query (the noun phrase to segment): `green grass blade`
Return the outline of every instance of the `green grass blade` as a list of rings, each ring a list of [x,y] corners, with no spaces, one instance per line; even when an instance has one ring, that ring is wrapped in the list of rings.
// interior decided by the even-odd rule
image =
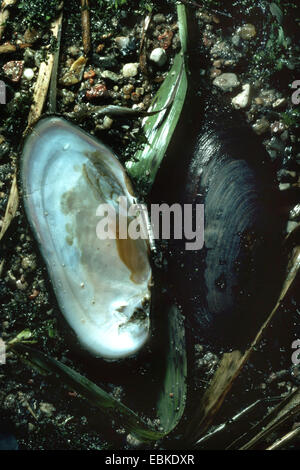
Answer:
[[[176,127],[180,116],[185,99],[188,85],[186,60],[187,44],[187,23],[186,10],[184,5],[178,5],[177,8],[180,38],[181,40],[181,52],[175,56],[173,65],[155,97],[150,111],[154,111],[166,108],[172,99],[172,103],[169,108],[153,116],[145,117],[143,128],[147,143],[144,148],[136,153],[133,161],[129,161],[126,165],[128,173],[135,179],[142,179],[145,183],[151,187]]]
[[[94,383],[69,367],[58,361],[38,351],[21,344],[16,344],[13,349],[22,356],[25,356],[25,360],[40,370],[50,373],[55,374],[59,385],[63,382],[77,392],[90,403],[93,407],[97,407],[102,412],[117,420],[126,430],[134,435],[138,439],[142,441],[154,441],[164,437],[164,433],[159,432],[149,426],[141,420],[137,414],[120,402],[115,399],[110,395]]]
[[[184,412],[186,400],[186,387],[187,365],[185,337],[185,332],[183,318],[177,307],[173,305],[169,308],[167,327],[169,337],[165,353],[166,371],[159,395],[157,406],[157,412],[161,425],[168,435],[177,426]]]

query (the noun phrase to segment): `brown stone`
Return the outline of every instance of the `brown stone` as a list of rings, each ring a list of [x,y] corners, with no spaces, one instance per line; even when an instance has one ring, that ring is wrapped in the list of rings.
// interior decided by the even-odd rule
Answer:
[[[22,76],[24,65],[24,61],[9,61],[3,66],[3,70],[5,74],[11,81],[15,83],[19,82]]]

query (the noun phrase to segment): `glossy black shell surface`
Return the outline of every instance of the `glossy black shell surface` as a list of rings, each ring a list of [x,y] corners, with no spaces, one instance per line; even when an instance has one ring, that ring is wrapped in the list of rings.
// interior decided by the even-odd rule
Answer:
[[[174,138],[165,162],[152,193],[152,201],[185,204],[204,204],[204,246],[201,250],[189,251],[184,247],[187,240],[170,240],[167,244],[163,242],[165,259],[167,264],[165,281],[181,307],[194,335],[199,338],[212,338],[214,342],[224,346],[239,346],[245,344],[256,333],[257,329],[273,306],[279,293],[282,277],[282,224],[274,175],[267,155],[260,141],[250,128],[239,119],[239,115],[225,109],[215,115],[210,112],[210,118],[201,125],[191,120]]]

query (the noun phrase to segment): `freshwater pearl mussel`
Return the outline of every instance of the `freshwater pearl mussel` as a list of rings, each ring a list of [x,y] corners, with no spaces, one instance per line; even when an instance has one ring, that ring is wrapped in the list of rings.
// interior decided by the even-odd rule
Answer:
[[[110,359],[119,359],[136,353],[147,340],[149,332],[149,307],[151,271],[148,255],[148,242],[144,239],[122,238],[118,236],[119,225],[110,224],[109,230],[114,231],[115,237],[100,239],[97,234],[97,224],[100,220],[97,211],[100,204],[106,204],[118,214],[120,197],[130,206],[136,203],[131,184],[121,164],[110,149],[77,127],[59,117],[49,117],[40,120],[26,140],[23,150],[21,175],[22,179],[25,209],[34,234],[46,264],[59,307],[68,323],[74,331],[83,347],[95,356]]]
[[[60,308],[68,323],[77,335],[82,346],[94,355],[110,359],[117,359],[136,354],[148,340],[150,327],[149,315],[151,274],[147,240],[142,239],[121,239],[115,226],[116,239],[99,239],[96,232],[98,207],[100,203],[108,204],[117,211],[120,196],[124,197],[129,205],[137,203],[130,182],[122,166],[110,149],[80,129],[61,118],[51,117],[40,120],[26,141],[23,152],[22,169],[25,209],[47,267]],[[150,200],[160,202],[169,190],[174,203],[204,204],[205,224],[203,249],[195,251],[184,250],[185,239],[168,242],[168,266],[164,286],[180,305],[187,320],[193,322],[195,334],[204,337],[214,336],[223,345],[230,345],[256,329],[262,315],[267,314],[276,299],[280,282],[281,223],[275,196],[275,187],[261,145],[247,127],[229,118],[226,122],[215,119],[199,130],[192,129],[196,137],[188,147],[185,140],[169,149],[177,164],[170,165],[167,155]],[[161,193],[161,174],[166,179],[165,167],[170,178],[163,197]],[[153,287],[162,290],[161,284]]]
[[[202,250],[185,250],[186,240],[171,240],[164,251],[168,264],[169,285],[184,313],[194,337],[220,347],[243,347],[251,340],[276,302],[282,284],[284,263],[282,246],[283,236],[283,219],[280,207],[280,197],[276,182],[275,173],[268,155],[259,139],[241,118],[239,114],[221,105],[217,108],[209,102],[203,114],[205,118],[199,116],[199,109],[203,108],[194,99],[194,104],[188,103],[184,116],[182,129],[177,129],[177,136],[170,145],[152,191],[152,201],[165,201],[170,205],[175,203],[196,205],[204,204],[204,245]],[[167,178],[170,183],[166,189],[162,182]],[[194,215],[194,230],[197,221]]]

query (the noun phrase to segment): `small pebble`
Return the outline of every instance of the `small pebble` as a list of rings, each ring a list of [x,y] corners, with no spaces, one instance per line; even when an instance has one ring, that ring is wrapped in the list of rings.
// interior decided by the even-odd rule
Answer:
[[[23,58],[26,65],[28,65],[32,66],[34,63],[35,55],[35,51],[30,48],[26,48],[24,54]]]
[[[89,70],[85,72],[84,71],[84,75],[83,77],[85,80],[93,78],[96,76],[96,72],[92,69]]]
[[[12,82],[16,83],[20,81],[23,71],[24,65],[24,61],[10,61],[5,64],[2,67],[5,74]]]
[[[279,181],[283,183],[292,183],[296,181],[297,179],[297,174],[295,171],[291,171],[284,169],[282,169],[278,171],[277,176]]]
[[[169,48],[172,43],[173,36],[173,32],[170,30],[168,30],[163,33],[163,34],[158,36],[158,39],[162,48],[166,50]]]
[[[260,118],[262,119],[259,119],[254,123],[252,127],[254,131],[257,135],[260,135],[268,131],[270,126],[270,124],[268,120],[264,118]]]
[[[236,34],[232,36],[232,39],[231,39],[234,46],[238,47],[240,43],[240,36]]]
[[[21,290],[23,291],[27,289],[28,285],[23,279],[19,279],[16,281],[16,285],[17,289]]]
[[[264,100],[262,98],[258,97],[256,97],[254,101],[256,102],[254,103],[260,106],[264,104]]]
[[[66,72],[60,81],[62,85],[67,86],[71,86],[78,83],[82,80],[85,66],[87,61],[87,59],[82,56],[81,56],[71,65],[70,70]]]
[[[287,233],[289,233],[293,231],[298,225],[298,222],[292,221],[288,221],[286,229]]]
[[[130,54],[134,51],[135,51],[137,46],[135,38],[131,37],[126,37],[120,36],[115,38],[115,42],[122,55],[125,56]]]
[[[238,28],[237,33],[241,38],[245,40],[249,40],[256,36],[256,30],[254,25],[252,24],[246,24]]]
[[[217,76],[221,75],[222,72],[221,71],[219,68],[213,67],[210,72],[210,77],[213,78],[217,77]]]
[[[291,188],[291,184],[289,183],[280,183],[279,186],[279,190],[281,191],[285,191]]]
[[[110,80],[114,82],[118,82],[120,80],[120,76],[114,72],[108,70],[104,70],[104,71],[100,73],[100,74],[102,78]]]
[[[122,73],[125,78],[135,77],[138,73],[138,68],[139,64],[137,63],[128,63],[123,66]]]
[[[63,88],[60,92],[60,94],[62,98],[62,102],[63,106],[67,106],[71,104],[75,101],[76,95],[71,91],[67,89]]]
[[[155,63],[160,67],[164,66],[166,64],[167,60],[167,55],[164,49],[162,48],[156,48],[151,52],[150,56],[150,60]]]
[[[40,38],[40,34],[37,30],[28,28],[25,32],[24,35],[24,42],[29,44],[33,44],[34,43]]]
[[[290,212],[289,218],[291,219],[289,220],[300,221],[300,204],[297,204]]]
[[[49,417],[51,417],[53,414],[56,408],[50,403],[45,402],[41,402],[39,406],[41,411]]]
[[[78,57],[79,53],[80,55],[80,50],[77,46],[73,45],[69,47],[68,46],[67,53],[74,57]]]
[[[130,95],[131,93],[134,89],[134,88],[132,84],[127,84],[129,85],[125,85],[123,88],[123,91],[124,95]]]
[[[138,447],[143,443],[140,441],[135,437],[131,434],[128,434],[126,438],[128,444],[132,446],[133,447]]]
[[[105,45],[101,43],[102,44],[100,44],[97,46],[96,51],[97,54],[101,54],[105,47]]]
[[[124,36],[120,36],[115,38],[115,42],[116,44],[119,49],[123,49],[127,47],[129,43],[129,37]]]
[[[273,108],[276,109],[284,107],[287,103],[287,102],[286,98],[280,98],[276,100],[275,100],[272,105]]]
[[[36,268],[36,261],[34,256],[32,255],[28,255],[23,258],[21,264],[22,268],[29,271],[34,271]]]
[[[240,83],[236,74],[232,73],[224,73],[214,79],[213,84],[225,92],[233,91],[231,90],[236,87],[240,85]]]
[[[35,288],[29,296],[29,299],[32,300],[36,298],[39,294],[39,291],[36,289]]]
[[[97,84],[89,90],[86,91],[86,97],[89,101],[95,99],[102,98],[106,98],[108,95],[106,86],[103,84]]]
[[[279,121],[276,121],[272,123],[270,127],[272,134],[280,134],[285,130],[285,126],[283,122]]]
[[[103,120],[103,128],[105,129],[109,129],[111,128],[113,123],[113,118],[112,120],[109,116],[105,116]]]
[[[232,99],[232,104],[235,109],[246,108],[250,103],[250,95],[251,89],[249,84],[246,84],[242,86],[243,91],[237,95]]]
[[[34,77],[34,73],[33,69],[29,68],[26,68],[23,73],[23,76],[26,80],[31,81]]]
[[[159,13],[153,16],[153,22],[157,24],[160,24],[165,22],[166,20],[165,16],[163,14]]]

